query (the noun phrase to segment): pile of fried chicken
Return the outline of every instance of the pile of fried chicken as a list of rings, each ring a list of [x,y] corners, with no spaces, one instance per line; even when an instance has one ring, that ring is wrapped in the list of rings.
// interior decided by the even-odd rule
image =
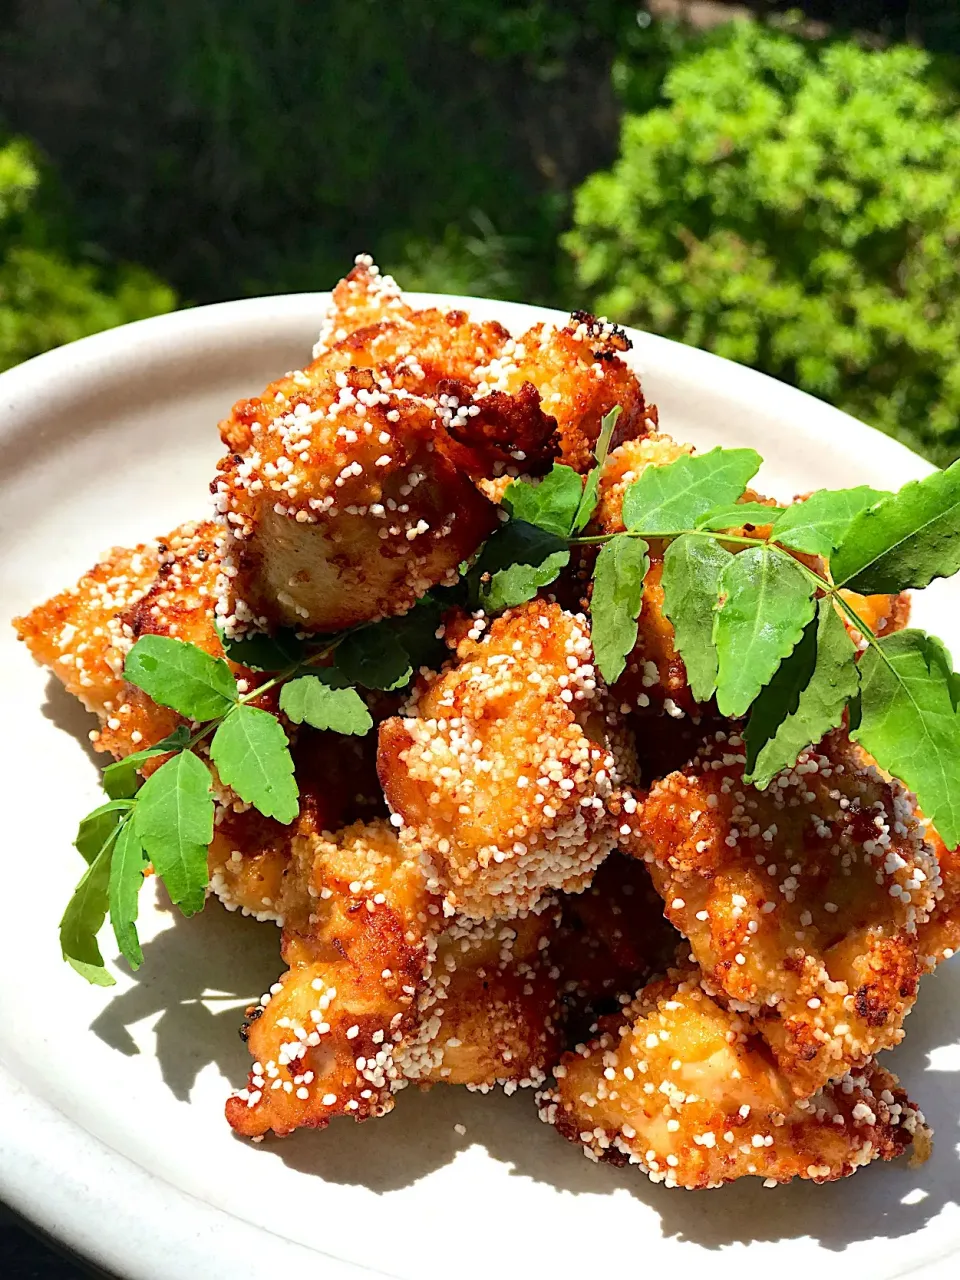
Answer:
[[[421,668],[405,692],[366,694],[377,729],[360,739],[288,724],[301,800],[291,827],[262,816],[213,778],[218,814],[209,856],[210,890],[226,907],[278,925],[285,972],[249,1011],[242,1032],[254,1060],[246,1087],[226,1102],[230,1126],[251,1138],[385,1115],[407,1083],[532,1090],[542,1119],[594,1160],[633,1164],[669,1187],[708,1188],[738,1178],[831,1180],[930,1142],[924,1118],[877,1056],[899,1042],[922,976],[960,944],[960,868],[897,780],[887,777],[839,730],[808,749],[762,793],[743,781],[742,727],[693,700],[661,601],[662,547],[652,546],[636,648],[611,689],[594,668],[590,637],[588,548],[537,598],[496,616],[452,608],[438,630],[449,654],[438,670]],[[124,655],[141,635],[171,635],[223,656],[215,621],[229,638],[290,626],[311,637],[406,611],[431,588],[451,583],[505,516],[498,502],[511,478],[542,476],[556,460],[587,473],[605,413],[622,407],[590,533],[620,532],[623,489],[645,469],[692,451],[663,435],[625,356],[630,344],[621,329],[584,314],[513,337],[498,322],[473,323],[463,311],[415,310],[364,255],[334,292],[311,363],[236,405],[219,429],[228,451],[211,486],[217,515],[131,549],[114,548],[90,573],[16,623],[29,648],[100,721],[94,745],[118,758],[168,735],[181,719],[123,680]],[[908,601],[875,596],[856,605],[881,633],[905,625]],[[242,692],[267,678],[233,663]],[[259,704],[275,711],[275,688]]]

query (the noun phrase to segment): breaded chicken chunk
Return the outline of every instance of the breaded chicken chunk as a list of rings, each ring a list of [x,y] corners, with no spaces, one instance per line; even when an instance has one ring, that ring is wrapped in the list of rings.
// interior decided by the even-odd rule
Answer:
[[[720,1006],[701,989],[696,971],[687,970],[650,984],[620,1013],[602,1021],[600,1036],[560,1059],[556,1087],[540,1095],[540,1116],[596,1161],[637,1164],[654,1181],[690,1189],[714,1187],[744,1176],[761,1176],[770,1185],[798,1178],[824,1182],[841,1178],[876,1159],[895,1159],[917,1138],[919,1148],[927,1141],[923,1117],[902,1091],[894,1077],[870,1060],[807,1100],[796,1100],[747,1019]]]
[[[473,920],[457,916],[434,941],[425,986],[418,996],[418,1024],[394,1053],[395,1064],[404,1080],[425,1084],[444,1081],[485,1092],[499,1084],[508,1094],[520,1087],[542,1084],[560,1054],[561,1015],[556,971],[549,953],[559,914],[555,905],[545,905],[541,911],[510,919]]]
[[[331,376],[306,391],[290,412],[282,403],[271,421],[254,424],[251,450],[223,458],[212,489],[228,531],[216,608],[227,634],[289,626],[311,633],[331,632],[408,610],[432,585],[456,580],[459,563],[472,555],[497,524],[496,510],[461,468],[463,448],[451,442],[436,410],[418,398],[381,391],[368,371],[352,371]]]
[[[321,330],[313,350],[313,358],[319,357],[359,329],[388,320],[405,320],[412,314],[412,309],[404,300],[400,289],[393,277],[383,275],[369,254],[357,254],[353,269],[333,288],[330,304],[322,322]]]
[[[932,828],[928,828],[928,837],[937,855],[940,871],[940,882],[935,893],[935,903],[928,919],[919,926],[919,953],[928,968],[932,969],[943,960],[950,959],[960,948],[960,849],[948,849],[937,832]]]
[[[482,918],[513,914],[533,908],[546,890],[583,888],[616,842],[622,770],[629,765],[628,744],[615,724],[608,723],[609,705],[594,670],[587,622],[552,603],[536,599],[491,621],[483,614],[475,615],[451,662],[438,674],[420,680],[403,715],[385,721],[380,729],[378,765],[380,779],[406,849],[423,860],[431,887],[444,896],[445,911]]]
[[[73,586],[14,623],[36,660],[50,667],[69,691],[100,718],[101,729],[90,734],[96,749],[119,757],[161,740],[183,721],[176,712],[155,704],[145,693],[123,680],[123,666],[130,647],[144,634],[168,635],[197,645],[220,658],[224,652],[214,625],[214,587],[219,570],[217,524],[208,521],[183,524],[166,537],[130,550],[117,549]],[[234,667],[240,677],[253,675],[244,668]]]
[[[352,1115],[356,1120],[383,1114],[393,1107],[392,1089],[398,1073],[393,1061],[394,1048],[415,1025],[417,997],[423,988],[428,952],[425,937],[429,899],[420,867],[400,847],[388,821],[346,827],[333,837],[313,835],[295,839],[292,849],[298,872],[288,879],[284,910],[283,957],[290,968],[261,1000],[245,1033],[254,1062],[246,1088],[227,1101],[226,1116],[233,1129],[246,1136],[257,1137],[271,1130],[281,1135],[300,1127],[324,1128],[334,1115]]]
[[[665,904],[667,918],[688,938],[707,985],[732,1007],[749,1011],[798,1097],[804,1097],[903,1038],[902,1021],[914,1002],[923,963],[917,931],[932,911],[939,882],[938,864],[911,794],[896,780],[887,780],[839,731],[805,752],[763,792],[742,782],[745,758],[740,737],[717,731],[688,766],[655,783],[631,822],[633,831],[620,845],[645,860]]]

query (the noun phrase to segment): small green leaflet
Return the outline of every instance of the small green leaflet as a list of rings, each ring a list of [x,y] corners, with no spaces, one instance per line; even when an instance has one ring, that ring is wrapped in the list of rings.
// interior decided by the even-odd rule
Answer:
[[[442,664],[448,653],[445,644],[437,635],[444,613],[449,609],[466,601],[466,584],[459,582],[452,587],[435,588],[419,600],[411,610],[378,625],[387,627],[398,640],[406,653],[413,671],[425,666],[435,668]]]
[[[134,805],[130,799],[114,799],[100,806],[81,820],[74,844],[89,865],[95,860],[126,814]]]
[[[294,777],[294,767],[286,734],[276,717],[267,712],[242,703],[234,708],[219,726],[212,740],[210,753],[222,782],[234,789],[242,800],[255,806],[259,812],[288,825],[297,817],[299,810],[297,784]]]
[[[533,599],[539,589],[552,583],[569,561],[570,553],[565,541],[552,534],[521,521],[512,521],[495,532],[485,545],[471,575],[478,604],[492,613]]]
[[[831,560],[831,569],[836,585],[864,594],[895,593],[912,588],[924,588],[936,577],[950,577],[960,569],[960,465],[959,461],[946,470],[906,484],[901,489],[855,517]]]
[[[742,495],[749,481],[760,467],[762,459],[753,449],[716,449],[705,454],[681,456],[665,466],[648,466],[626,491],[623,504],[623,518],[625,526],[651,536],[677,534],[693,528],[700,517],[719,506],[730,504]]]
[[[142,963],[143,957],[136,926],[140,890],[147,861],[134,821],[128,820],[123,825],[116,839],[111,859],[108,885],[110,918],[116,941],[121,953],[135,971]]]
[[[349,685],[360,685],[365,688],[388,690],[399,688],[408,683],[412,675],[412,667],[406,650],[391,625],[392,619],[378,624],[363,628],[345,637],[336,650],[335,668]]]
[[[597,665],[607,684],[613,684],[624,670],[627,656],[636,644],[638,630],[637,619],[641,608],[645,575],[649,568],[648,545],[641,539],[622,534],[603,545],[598,557],[594,574],[591,602],[591,639]]]
[[[63,956],[75,970],[93,984],[104,986],[115,986],[115,979],[106,971],[96,938],[105,920],[109,904],[108,888],[112,848],[116,833],[116,827],[94,860],[84,873],[67,906],[60,924],[60,943]]]
[[[240,638],[228,638],[217,622],[217,631],[226,656],[230,661],[257,671],[276,672],[295,667],[304,655],[305,646],[292,629],[283,629],[273,635],[253,634]]]
[[[813,586],[796,561],[762,544],[735,555],[724,571],[721,583],[723,602],[716,615],[714,635],[718,656],[717,705],[722,715],[734,718],[742,716],[785,657],[792,651],[814,613]]]
[[[166,762],[147,779],[138,794],[134,817],[137,833],[157,873],[163,881],[172,901],[188,916],[202,909],[207,881],[207,850],[213,836],[214,805],[209,770],[192,751],[182,751]]]
[[[610,447],[615,426],[622,412],[622,406],[616,405],[603,417],[595,451],[596,466],[588,473],[572,527],[572,532],[577,535],[587,526],[596,508],[599,483]]]
[[[780,771],[793,765],[805,747],[819,743],[825,734],[842,723],[844,709],[859,690],[855,647],[831,599],[826,596],[818,602],[818,616],[808,624],[792,653],[782,661],[772,679],[761,691],[753,703],[744,735],[747,751],[747,766],[743,779],[763,790]]]
[[[838,490],[818,490],[804,500],[791,505],[777,522],[775,538],[778,543],[797,551],[829,557],[837,546],[843,541],[854,518],[862,512],[889,495],[865,485],[854,488]]]
[[[116,799],[133,797],[140,784],[138,769],[149,759],[183,748],[189,740],[190,732],[186,725],[180,725],[171,734],[152,746],[132,753],[106,767],[103,772],[101,781],[104,789],[109,796]]]
[[[949,849],[960,843],[960,723],[955,700],[958,682],[943,644],[919,630],[907,629],[879,639],[879,650],[871,645],[860,660],[861,719],[851,734],[887,770],[915,792],[925,816],[933,822]]]
[[[159,705],[170,707],[191,720],[204,721],[222,716],[237,699],[236,683],[228,665],[223,659],[216,659],[195,645],[171,637],[150,635],[142,637],[134,645],[127,656],[124,672],[125,679],[140,688]]]
[[[755,502],[738,503],[717,508],[708,512],[697,520],[697,527],[709,530],[732,530],[747,524],[757,526],[776,525],[783,508],[766,506]]]
[[[520,520],[563,538],[570,536],[583,493],[583,483],[579,474],[567,465],[555,463],[551,471],[536,485],[521,481],[513,481],[505,491],[502,504],[514,520]]]
[[[354,688],[333,686],[320,674],[302,676],[283,685],[280,694],[280,709],[295,723],[306,723],[319,730],[331,730],[339,734],[364,735],[373,727],[373,720],[365,703]]]
[[[663,612],[674,628],[676,648],[683,659],[693,697],[699,702],[707,702],[715,691],[718,666],[717,652],[713,637],[715,613],[719,599],[721,578],[734,555],[716,541],[692,536],[677,538],[665,550],[661,583],[664,594]]]

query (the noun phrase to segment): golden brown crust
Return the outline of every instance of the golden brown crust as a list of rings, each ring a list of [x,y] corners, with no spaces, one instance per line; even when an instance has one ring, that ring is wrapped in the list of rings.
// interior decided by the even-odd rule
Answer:
[[[935,903],[928,920],[919,926],[919,954],[928,969],[932,969],[943,960],[950,959],[960,948],[960,848],[948,849],[935,829],[930,827],[927,834],[937,856],[940,870],[940,880],[935,893]]]
[[[602,691],[598,688],[586,622],[545,601],[535,600],[492,620],[475,614],[452,662],[440,674],[420,682],[403,717],[387,720],[380,728],[378,770],[389,805],[402,822],[401,841],[422,859],[432,887],[444,895],[447,910],[482,919],[532,908],[545,890],[582,888],[616,841],[620,768],[626,745],[611,735]]]
[[[691,1189],[708,1188],[752,1174],[777,1184],[796,1177],[822,1182],[838,1179],[875,1159],[895,1159],[923,1129],[924,1120],[891,1075],[871,1062],[807,1100],[796,1101],[747,1019],[724,1009],[702,991],[695,969],[647,985],[621,1013],[601,1022],[601,1035],[560,1059],[556,1086],[539,1096],[541,1117],[595,1160],[636,1164],[655,1181]]]
[[[917,930],[931,910],[940,872],[911,797],[899,783],[886,781],[839,732],[829,737],[761,792],[743,782],[744,748],[737,734],[716,733],[689,766],[654,784],[623,846],[646,861],[671,921],[686,937],[710,987],[735,1008],[748,1008],[799,1098],[902,1038],[901,1021],[914,1002],[921,969]]]

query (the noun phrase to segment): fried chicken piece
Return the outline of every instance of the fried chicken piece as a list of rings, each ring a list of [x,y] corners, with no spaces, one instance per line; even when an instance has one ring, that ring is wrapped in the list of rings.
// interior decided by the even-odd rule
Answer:
[[[613,437],[614,444],[645,434],[656,425],[656,409],[646,406],[639,381],[620,356],[631,345],[624,332],[616,326],[577,311],[563,328],[538,323],[514,342],[508,342],[498,356],[474,374],[478,399],[498,391],[516,396],[527,382],[538,392],[544,411],[556,419],[561,445],[560,460],[583,474],[595,464],[593,455],[603,416],[618,404],[622,410]]]
[[[299,837],[332,832],[360,820],[367,822],[386,816],[386,807],[376,774],[376,734],[351,737],[299,727],[292,745],[300,808],[298,819],[288,827],[239,802],[218,806],[213,840],[208,855],[211,890],[228,910],[284,925],[284,914],[289,897],[288,878],[298,872],[292,860],[292,842]],[[300,900],[303,892],[293,889],[294,902]]]
[[[650,984],[619,1014],[603,1020],[601,1034],[576,1052],[567,1053],[556,1070],[557,1086],[539,1096],[541,1118],[596,1161],[637,1164],[653,1181],[691,1189],[711,1188],[747,1175],[763,1177],[769,1185],[798,1177],[820,1183],[841,1178],[876,1159],[894,1159],[917,1139],[927,1141],[922,1114],[910,1103],[894,1077],[871,1061],[806,1100],[796,1100],[748,1020],[718,1005],[701,989],[696,971],[686,970]]]
[[[922,963],[917,930],[932,910],[939,881],[937,861],[912,797],[898,781],[885,779],[839,731],[805,752],[763,792],[742,782],[745,759],[740,736],[717,732],[687,767],[654,784],[620,846],[643,858],[666,905],[666,917],[688,938],[709,990],[716,990],[730,1007],[748,1010],[799,1098],[903,1039],[901,1023],[915,1000]]]
[[[228,530],[216,609],[228,634],[290,626],[312,633],[331,632],[407,610],[434,584],[455,581],[459,563],[471,555],[497,524],[496,510],[459,467],[464,450],[452,444],[436,411],[418,398],[381,391],[369,371],[352,371],[331,376],[305,391],[292,412],[280,403],[272,422],[254,425],[254,445],[246,455],[234,454],[222,459],[213,488]]]
[[[438,674],[420,680],[402,717],[389,718],[380,728],[378,771],[388,803],[402,824],[400,835],[405,849],[422,859],[432,888],[444,895],[445,911],[480,918],[515,914],[532,908],[546,890],[577,891],[585,885],[617,840],[620,782],[629,762],[629,746],[619,727],[607,723],[608,703],[594,670],[587,622],[543,600],[534,600],[490,621],[483,614],[475,615],[465,636],[456,643],[456,657]]]
[[[184,523],[163,539],[128,550],[116,548],[81,581],[13,623],[37,661],[50,667],[67,689],[100,718],[101,728],[90,735],[95,747],[118,758],[163,739],[183,720],[177,713],[154,703],[145,693],[123,680],[123,664],[131,645],[144,634],[168,635],[193,643],[219,658],[224,654],[213,622],[213,591],[219,567],[217,544],[219,529],[215,523],[206,521]],[[244,668],[234,667],[239,675],[252,675]]]
[[[409,318],[413,310],[405,301],[393,277],[382,274],[370,255],[357,254],[353,269],[333,288],[330,305],[322,323],[321,330],[313,350],[314,359],[318,358],[359,329],[385,321],[397,321]]]
[[[394,1048],[416,1024],[416,1001],[424,983],[429,897],[419,865],[404,854],[388,822],[381,820],[368,824],[357,823],[335,834],[302,836],[292,842],[297,875],[289,877],[282,951],[289,968],[257,1006],[245,1033],[254,1062],[246,1088],[228,1100],[225,1114],[234,1130],[256,1138],[272,1130],[280,1136],[301,1127],[325,1128],[334,1115],[351,1115],[358,1120],[387,1113],[393,1106],[392,1087],[399,1074],[394,1062]]]
[[[550,945],[549,956],[559,971],[559,983],[566,1015],[565,1036],[568,1045],[584,1039],[594,1030],[597,1017],[617,1010],[654,972],[663,972],[672,962],[680,936],[664,917],[662,900],[654,888],[644,863],[614,850],[597,871],[590,886],[579,894],[560,894],[561,923]]]
[[[919,953],[928,969],[932,969],[943,960],[950,959],[960,947],[960,848],[948,849],[935,829],[929,827],[928,838],[936,853],[940,870],[940,881],[935,892],[935,903],[928,919],[919,926]]]
[[[418,1003],[418,1024],[394,1053],[395,1064],[404,1079],[422,1084],[448,1082],[484,1092],[498,1085],[510,1094],[520,1087],[542,1084],[560,1053],[561,1014],[557,978],[549,947],[560,914],[555,905],[547,905],[544,910],[512,919],[473,920],[457,916],[437,938]]]

